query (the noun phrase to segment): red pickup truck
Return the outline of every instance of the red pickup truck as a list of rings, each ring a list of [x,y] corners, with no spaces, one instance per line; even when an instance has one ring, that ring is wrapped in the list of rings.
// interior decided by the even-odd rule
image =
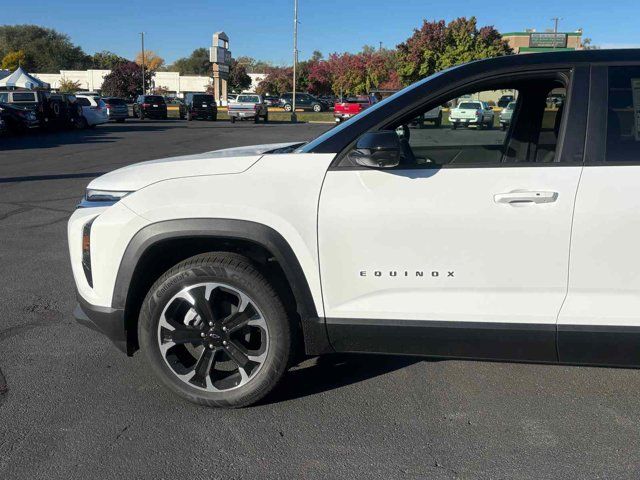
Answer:
[[[357,96],[344,98],[340,102],[336,102],[334,108],[334,117],[336,122],[339,123],[344,120],[352,117],[369,107],[375,103],[375,98],[367,95],[361,95]]]

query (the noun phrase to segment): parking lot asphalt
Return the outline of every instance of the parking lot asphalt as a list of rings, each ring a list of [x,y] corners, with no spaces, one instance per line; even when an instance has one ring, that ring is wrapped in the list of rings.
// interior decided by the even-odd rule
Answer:
[[[463,361],[437,361],[410,357],[345,355],[308,360],[291,371],[277,389],[261,405],[236,411],[213,410],[185,403],[162,388],[145,367],[140,354],[127,359],[102,336],[76,324],[71,315],[75,301],[65,237],[66,222],[90,178],[68,178],[71,174],[103,172],[137,161],[241,145],[309,139],[330,127],[326,125],[265,125],[194,122],[133,122],[122,125],[109,124],[92,130],[0,139],[0,226],[0,254],[2,282],[0,293],[0,368],[6,378],[9,392],[0,395],[0,479],[140,478],[243,479],[249,478],[526,479],[638,478],[640,471],[640,374],[637,370]],[[47,180],[28,179],[36,175],[46,175]]]

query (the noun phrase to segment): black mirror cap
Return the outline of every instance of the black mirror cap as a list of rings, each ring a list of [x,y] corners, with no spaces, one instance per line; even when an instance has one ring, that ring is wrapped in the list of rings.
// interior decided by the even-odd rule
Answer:
[[[395,131],[367,132],[359,138],[356,144],[356,148],[349,153],[349,157],[358,165],[370,168],[393,168],[400,164],[401,150],[400,141]]]

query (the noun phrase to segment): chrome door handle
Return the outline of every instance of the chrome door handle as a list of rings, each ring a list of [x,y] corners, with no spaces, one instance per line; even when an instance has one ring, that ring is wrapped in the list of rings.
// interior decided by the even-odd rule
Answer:
[[[556,201],[558,196],[558,192],[544,191],[514,191],[510,192],[500,193],[494,195],[494,202],[499,203],[514,205],[519,204],[534,204],[551,203]]]

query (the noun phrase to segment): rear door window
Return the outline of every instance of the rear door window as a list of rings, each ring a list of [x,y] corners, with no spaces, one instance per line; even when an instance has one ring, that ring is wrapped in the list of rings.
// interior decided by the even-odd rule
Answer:
[[[193,98],[193,103],[205,103],[209,104],[214,102],[214,97],[211,95],[194,95]]]
[[[640,67],[626,67],[610,67],[608,78],[609,85],[608,96],[606,162],[640,162]]]
[[[163,97],[161,96],[148,96],[146,97],[146,101],[147,103],[158,104],[164,104],[165,102]]]
[[[77,103],[82,106],[91,106],[91,103],[89,99],[84,97],[78,97],[77,99]]]

